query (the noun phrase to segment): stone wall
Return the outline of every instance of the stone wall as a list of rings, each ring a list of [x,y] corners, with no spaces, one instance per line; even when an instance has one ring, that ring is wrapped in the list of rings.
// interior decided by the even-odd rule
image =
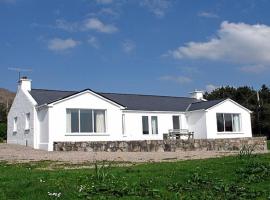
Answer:
[[[54,151],[78,151],[99,152],[103,151],[110,152],[118,152],[116,151],[125,152],[157,152],[172,151],[170,152],[179,151],[204,150],[208,150],[223,151],[236,151],[241,149],[245,145],[254,146],[255,150],[267,150],[266,137],[255,137],[251,138],[245,138],[223,139],[203,139],[181,140],[156,140],[134,141],[116,141],[82,142],[54,142]]]

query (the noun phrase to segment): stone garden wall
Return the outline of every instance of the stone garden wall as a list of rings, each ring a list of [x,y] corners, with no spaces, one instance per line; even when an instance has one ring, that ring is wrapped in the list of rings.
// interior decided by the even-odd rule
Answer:
[[[236,151],[241,149],[244,145],[253,146],[255,150],[267,150],[266,137],[255,137],[251,138],[245,138],[223,139],[203,139],[181,140],[157,140],[135,141],[120,141],[80,142],[54,142],[54,151],[78,151],[99,152],[103,151],[110,152],[118,152],[116,151],[125,152],[157,152],[172,151],[170,152],[179,151],[204,150],[208,150],[209,151],[213,150],[218,151]]]

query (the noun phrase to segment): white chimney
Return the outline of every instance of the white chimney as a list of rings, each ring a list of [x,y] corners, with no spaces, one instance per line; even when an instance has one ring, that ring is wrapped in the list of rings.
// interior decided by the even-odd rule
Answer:
[[[26,77],[21,77],[19,81],[19,86],[18,84],[19,89],[21,89],[25,91],[31,91],[31,80]]]
[[[190,92],[191,96],[191,98],[194,98],[198,100],[206,101],[203,97],[204,91],[195,90],[192,92]]]

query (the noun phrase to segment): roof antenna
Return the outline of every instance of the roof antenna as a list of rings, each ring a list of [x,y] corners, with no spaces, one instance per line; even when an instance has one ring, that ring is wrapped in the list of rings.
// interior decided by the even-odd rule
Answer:
[[[32,69],[23,68],[9,67],[8,70],[17,72],[18,74],[19,81],[21,78],[21,73],[24,72],[32,72]]]

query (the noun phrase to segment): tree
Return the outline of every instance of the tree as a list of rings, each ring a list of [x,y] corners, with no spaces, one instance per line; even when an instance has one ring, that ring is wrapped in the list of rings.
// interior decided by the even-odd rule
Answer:
[[[0,103],[0,141],[2,140],[6,140],[7,138],[7,110],[6,105]]]

